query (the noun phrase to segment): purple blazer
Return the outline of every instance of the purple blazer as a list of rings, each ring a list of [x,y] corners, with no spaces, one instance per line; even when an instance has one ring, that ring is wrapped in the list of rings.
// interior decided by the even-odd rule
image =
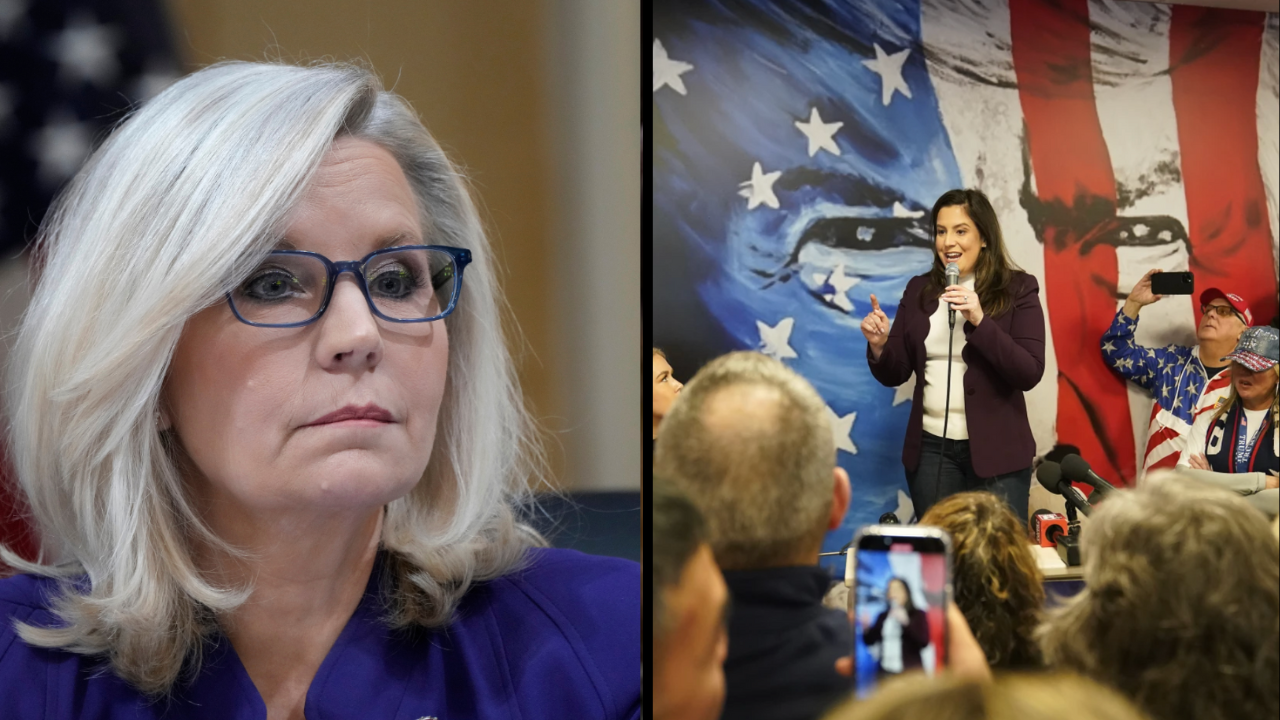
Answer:
[[[641,718],[640,569],[635,562],[591,556],[568,550],[535,549],[526,569],[473,587],[461,602],[454,621],[445,629],[402,632],[389,629],[381,619],[379,563],[358,608],[321,665],[306,695],[305,716],[310,719],[415,720],[426,717],[519,720],[578,718]],[[13,621],[52,624],[48,598],[57,586],[49,579],[20,574],[0,582],[0,716],[6,720],[147,719],[169,718],[234,720],[266,718],[263,702],[228,641],[218,637],[207,650],[202,668],[192,683],[179,682],[171,697],[151,701],[115,676],[99,660],[63,651],[32,648],[14,633]]]
[[[961,356],[967,368],[962,379],[972,465],[977,476],[990,477],[1031,467],[1036,447],[1028,421],[1024,394],[1039,382],[1044,372],[1045,334],[1043,310],[1038,297],[1038,284],[1033,275],[1017,271],[1011,280],[1012,308],[998,316],[987,314],[976,328],[958,315],[967,341]],[[915,374],[917,379],[911,414],[905,436],[902,459],[907,471],[914,471],[919,465],[922,437],[924,374],[926,358],[924,344],[930,329],[930,319],[940,302],[935,298],[920,308],[919,300],[928,280],[928,274],[913,277],[908,283],[893,320],[887,342],[878,361],[872,359],[869,344],[866,357],[873,376],[883,385],[897,387]]]

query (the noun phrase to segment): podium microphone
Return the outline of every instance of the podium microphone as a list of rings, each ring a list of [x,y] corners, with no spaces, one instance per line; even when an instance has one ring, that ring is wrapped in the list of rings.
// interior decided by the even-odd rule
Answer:
[[[945,272],[946,282],[947,286],[956,285],[959,281],[959,270],[958,265],[954,262],[946,264]],[[956,312],[954,308],[949,308],[949,323],[951,328],[954,328]]]
[[[1036,473],[1037,480],[1047,491],[1063,496],[1068,505],[1086,516],[1090,515],[1092,508],[1085,497],[1071,486],[1070,481],[1063,477],[1062,467],[1057,462],[1047,461],[1041,464]]]
[[[1070,481],[1082,483],[1089,486],[1099,493],[1099,498],[1104,498],[1110,493],[1117,489],[1093,472],[1088,462],[1078,455],[1073,453],[1065,456],[1061,462],[1061,474]]]

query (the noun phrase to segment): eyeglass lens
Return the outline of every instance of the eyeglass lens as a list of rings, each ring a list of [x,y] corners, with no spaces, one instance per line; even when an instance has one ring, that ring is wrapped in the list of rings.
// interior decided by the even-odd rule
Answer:
[[[1201,307],[1202,314],[1206,314],[1210,312],[1214,312],[1221,317],[1228,317],[1235,314],[1235,310],[1227,305],[1207,305]]]
[[[457,279],[457,270],[451,254],[439,250],[416,248],[378,253],[363,266],[363,275],[368,294],[377,310],[388,317],[399,320],[420,320],[441,315],[448,307],[453,296]],[[328,271],[324,262],[316,256],[278,252],[269,255],[231,295],[235,310],[248,322],[270,325],[283,325],[305,322],[316,316],[324,302],[327,291]]]

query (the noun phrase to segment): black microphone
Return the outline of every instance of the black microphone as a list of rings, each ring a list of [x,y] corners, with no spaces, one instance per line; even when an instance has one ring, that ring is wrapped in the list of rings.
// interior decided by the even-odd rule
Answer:
[[[1057,462],[1045,461],[1037,468],[1036,477],[1040,484],[1049,492],[1063,496],[1069,506],[1073,507],[1086,516],[1090,515],[1092,509],[1085,497],[1071,486],[1070,481],[1063,478],[1062,467]]]
[[[883,514],[879,518],[879,524],[902,524],[894,512],[888,512]]]
[[[947,263],[945,270],[946,285],[949,286],[958,284],[960,275],[958,266],[955,262]],[[956,311],[952,306],[949,310],[949,319],[950,327],[954,328]]]
[[[1070,480],[1090,486],[1104,498],[1110,493],[1117,489],[1093,472],[1088,462],[1077,454],[1068,454],[1061,460],[1061,474]]]

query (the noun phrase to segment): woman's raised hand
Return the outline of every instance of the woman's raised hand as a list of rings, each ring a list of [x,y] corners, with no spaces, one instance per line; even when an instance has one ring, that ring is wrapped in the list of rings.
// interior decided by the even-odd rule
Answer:
[[[861,324],[861,330],[866,338],[874,359],[878,360],[887,341],[890,328],[890,322],[886,314],[881,310],[877,297],[873,294],[869,296],[872,304],[872,311],[865,316]]]

